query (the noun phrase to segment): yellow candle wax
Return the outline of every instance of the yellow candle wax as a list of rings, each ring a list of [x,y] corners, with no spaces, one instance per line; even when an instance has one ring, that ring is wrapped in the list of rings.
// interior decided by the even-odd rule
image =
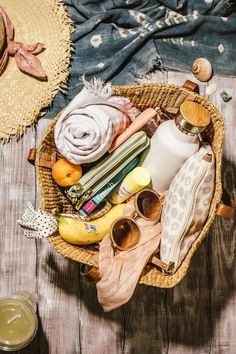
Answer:
[[[8,351],[18,350],[26,346],[33,338],[37,330],[37,318],[34,310],[33,305],[29,300],[22,295],[14,295],[9,297],[0,299],[0,349]]]

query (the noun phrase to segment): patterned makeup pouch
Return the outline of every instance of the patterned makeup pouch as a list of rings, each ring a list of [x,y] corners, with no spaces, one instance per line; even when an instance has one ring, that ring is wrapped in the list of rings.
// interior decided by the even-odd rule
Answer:
[[[160,259],[168,265],[166,273],[173,274],[177,269],[185,257],[194,241],[198,236],[203,226],[207,219],[215,186],[215,160],[211,145],[204,145],[193,155],[185,162],[171,183],[167,197],[164,203],[161,220],[161,236]]]

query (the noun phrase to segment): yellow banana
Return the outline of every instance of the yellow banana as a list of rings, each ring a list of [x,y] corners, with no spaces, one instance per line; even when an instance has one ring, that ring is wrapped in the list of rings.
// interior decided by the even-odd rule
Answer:
[[[118,218],[123,216],[124,207],[127,204],[123,203],[114,206],[103,216],[90,222],[86,222],[80,219],[76,219],[69,216],[61,215],[57,216],[58,222],[58,227],[60,236],[67,242],[78,245],[84,245],[98,242],[103,239],[105,235],[109,232],[110,227],[114,220]]]

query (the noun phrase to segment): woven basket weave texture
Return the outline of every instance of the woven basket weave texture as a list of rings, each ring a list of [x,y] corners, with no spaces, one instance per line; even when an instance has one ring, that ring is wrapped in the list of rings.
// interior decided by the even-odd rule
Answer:
[[[217,109],[205,98],[199,95],[183,90],[176,85],[168,84],[144,84],[133,86],[120,86],[114,87],[115,93],[120,96],[129,97],[133,104],[142,111],[146,108],[160,106],[165,107],[177,107],[186,99],[190,99],[200,103],[207,109],[210,114],[212,122],[211,126],[206,137],[212,145],[213,150],[215,154],[216,164],[215,191],[212,201],[208,218],[198,237],[193,244],[181,265],[175,274],[171,275],[165,275],[155,267],[150,265],[146,266],[140,278],[140,283],[157,287],[168,288],[175,286],[186,274],[192,257],[195,252],[205,237],[213,221],[216,214],[216,209],[221,199],[222,192],[221,177],[221,165],[223,138],[224,131],[223,120]],[[37,152],[36,165],[36,169],[40,188],[41,202],[41,207],[45,210],[51,212],[56,212],[71,213],[73,209],[70,203],[60,190],[52,178],[50,168],[46,167],[41,164],[42,156],[48,158],[49,160],[56,148],[53,137],[55,123],[60,116],[57,116],[47,130],[41,142]],[[96,265],[95,257],[97,250],[93,245],[85,247],[76,246],[66,243],[58,234],[47,238],[57,252],[64,256],[85,264]]]
[[[70,36],[73,30],[72,22],[65,10],[62,0],[1,0],[0,4],[4,9],[9,17],[14,27],[14,40],[28,45],[40,42],[45,46],[45,50],[37,56],[41,63],[47,75],[47,81],[39,80],[23,73],[19,70],[14,57],[10,56],[4,71],[0,76],[0,90],[1,94],[0,107],[1,116],[0,123],[0,143],[6,143],[13,136],[19,139],[29,126],[37,121],[44,113],[47,107],[50,105],[58,90],[65,90],[67,87],[68,69],[70,61],[72,46]]]

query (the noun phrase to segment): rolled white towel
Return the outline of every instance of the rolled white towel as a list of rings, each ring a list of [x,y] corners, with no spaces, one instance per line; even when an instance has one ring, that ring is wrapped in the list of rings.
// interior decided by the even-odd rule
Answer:
[[[111,84],[104,84],[100,79],[94,79],[93,83],[84,81],[85,86],[81,92],[75,97],[65,109],[55,126],[54,137],[56,146],[59,152],[70,162],[76,164],[81,164],[96,161],[109,149],[115,137],[123,132],[130,123],[130,118],[136,115],[136,110],[127,98],[119,97],[112,94]]]

